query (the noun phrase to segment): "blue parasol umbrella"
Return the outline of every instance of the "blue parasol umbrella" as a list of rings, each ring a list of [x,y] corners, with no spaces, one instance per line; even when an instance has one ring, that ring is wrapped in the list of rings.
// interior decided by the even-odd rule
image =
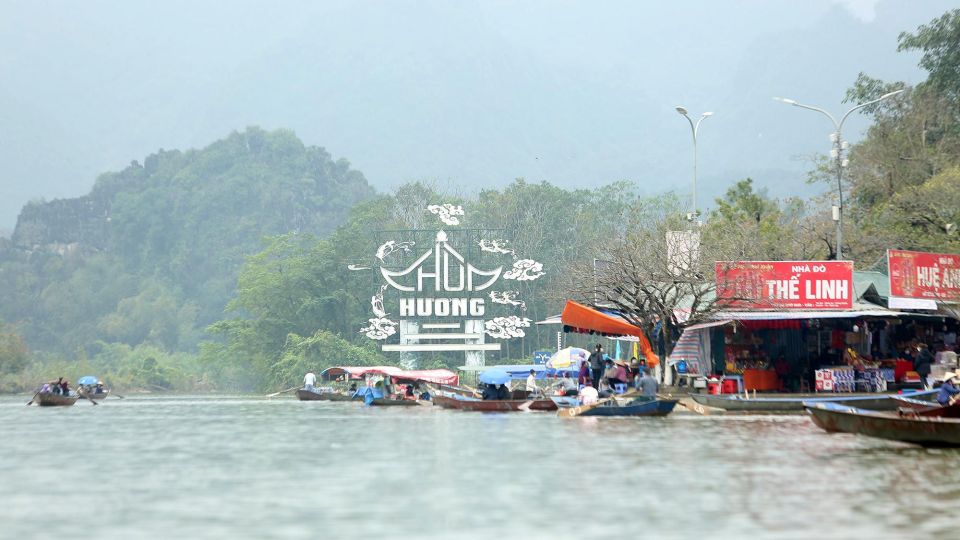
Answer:
[[[98,381],[97,377],[93,376],[85,376],[78,379],[77,384],[80,385],[95,385]]]
[[[491,369],[482,372],[479,377],[480,383],[498,385],[505,384],[511,380],[511,375],[505,371],[498,369]]]

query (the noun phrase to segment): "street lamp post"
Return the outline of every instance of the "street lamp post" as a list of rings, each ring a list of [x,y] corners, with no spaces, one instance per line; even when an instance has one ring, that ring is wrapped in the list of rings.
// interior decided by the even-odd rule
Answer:
[[[883,95],[873,100],[855,106],[847,111],[838,122],[835,117],[822,108],[806,105],[791,99],[777,97],[773,99],[787,104],[822,113],[830,119],[834,126],[835,130],[829,137],[834,147],[831,151],[831,156],[835,161],[836,175],[838,190],[838,202],[834,218],[837,223],[836,238],[836,260],[843,260],[842,250],[843,208],[842,177],[843,170],[848,164],[848,160],[843,157],[844,151],[848,148],[848,143],[842,140],[842,126],[851,113],[862,108],[879,102],[905,91],[901,89]]]
[[[681,106],[674,107],[677,112],[687,119],[690,125],[693,139],[693,177],[692,212],[689,219],[694,222],[698,217],[696,189],[697,187],[697,140],[700,124],[707,118],[713,115],[713,112],[704,112],[700,118],[695,123],[689,115],[687,109]]]

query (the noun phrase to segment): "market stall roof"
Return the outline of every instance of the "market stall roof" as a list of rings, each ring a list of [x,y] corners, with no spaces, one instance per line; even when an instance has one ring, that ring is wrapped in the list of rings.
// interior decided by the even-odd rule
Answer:
[[[575,332],[592,333],[613,337],[634,336],[637,340],[641,353],[646,359],[648,365],[653,366],[659,363],[659,357],[654,353],[644,332],[641,328],[630,323],[624,318],[612,313],[605,312],[568,300],[561,315],[561,320],[564,325],[564,331],[571,330]]]
[[[712,318],[723,320],[776,320],[809,319],[851,318],[870,317],[898,317],[904,315],[903,313],[887,309],[873,304],[861,302],[854,302],[852,310],[840,310],[828,311],[824,310],[814,311],[766,311],[762,310],[744,311],[721,311],[714,314]]]
[[[568,300],[561,315],[561,320],[563,324],[577,330],[590,331],[604,335],[617,336],[644,336],[642,329],[626,321],[623,317],[602,311]]]
[[[734,322],[734,320],[732,319],[717,320],[719,321],[706,322],[693,325],[687,327],[683,330],[693,330],[709,328],[713,327],[722,326]]]

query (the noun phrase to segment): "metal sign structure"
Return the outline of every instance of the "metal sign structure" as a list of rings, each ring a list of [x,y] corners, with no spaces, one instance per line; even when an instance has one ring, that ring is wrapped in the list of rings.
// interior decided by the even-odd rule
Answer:
[[[459,217],[465,215],[462,207],[445,204],[427,206],[427,212],[436,215],[439,223],[436,229],[386,230],[377,232],[377,247],[372,266],[376,286],[370,300],[372,316],[360,331],[369,338],[381,342],[382,351],[400,353],[403,367],[416,367],[418,352],[464,352],[466,365],[483,365],[485,351],[501,351],[501,341],[524,336],[532,321],[523,315],[526,309],[517,285],[521,282],[536,280],[545,274],[542,263],[517,256],[501,229],[461,229]]]

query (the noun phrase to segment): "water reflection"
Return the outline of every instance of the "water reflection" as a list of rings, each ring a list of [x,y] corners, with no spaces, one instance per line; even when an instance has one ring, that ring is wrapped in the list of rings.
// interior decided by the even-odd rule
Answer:
[[[418,408],[365,408],[351,404],[239,398],[174,397],[107,400],[102,406],[42,409],[23,407],[24,399],[0,399],[0,421],[6,435],[0,439],[0,520],[6,537],[33,537],[40,528],[52,535],[75,534],[75,524],[93,516],[114,537],[242,538],[371,535],[381,538],[566,538],[577,536],[672,538],[893,538],[953,531],[953,510],[960,498],[959,451],[933,450],[851,436],[824,434],[801,415],[705,417],[679,413],[661,419],[559,418],[549,414],[486,414]]]

